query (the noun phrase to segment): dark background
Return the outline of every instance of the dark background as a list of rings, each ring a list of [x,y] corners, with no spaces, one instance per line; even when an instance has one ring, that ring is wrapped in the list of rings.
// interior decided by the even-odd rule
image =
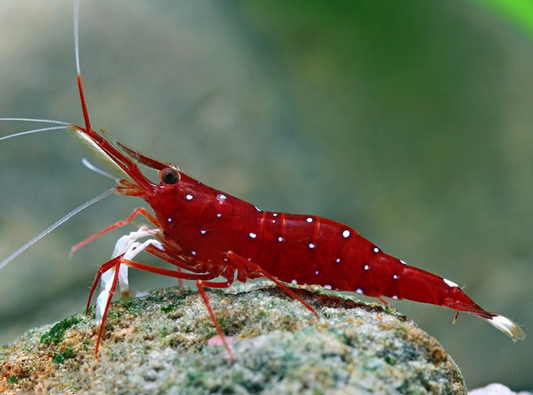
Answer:
[[[294,1],[100,1],[83,2],[81,10],[81,62],[93,126],[105,128],[122,141],[157,158],[174,163],[204,182],[270,210],[315,214],[347,223],[394,256],[459,283],[482,306],[517,320],[528,333],[533,324],[531,301],[533,273],[533,46],[528,30],[505,15],[478,2],[438,0],[324,2]],[[5,267],[0,274],[0,343],[9,342],[33,326],[51,323],[83,309],[96,266],[108,258],[121,230],[86,247],[69,262],[68,253],[73,244],[116,220],[125,218],[139,201],[113,195],[74,218]],[[75,82],[71,2],[3,0],[0,6],[0,116],[48,118],[82,123]],[[0,143],[0,260],[75,207],[112,186],[111,182],[85,169],[79,161],[86,153],[65,132],[53,132]],[[489,325],[464,313],[452,327],[453,311],[399,301],[393,305],[438,339],[458,363],[470,388],[501,381],[515,389],[533,389],[531,369],[533,335],[517,345]],[[146,273],[131,273],[133,291],[172,285],[175,281]],[[33,127],[22,123],[0,123],[0,136]]]

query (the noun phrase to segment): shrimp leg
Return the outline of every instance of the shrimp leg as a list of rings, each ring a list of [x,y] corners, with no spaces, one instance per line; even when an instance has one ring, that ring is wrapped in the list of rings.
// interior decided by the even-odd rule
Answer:
[[[223,332],[215,316],[207,296],[205,293],[204,287],[215,288],[228,288],[233,282],[233,277],[224,282],[210,282],[199,280],[196,283],[199,292],[210,315],[211,319],[215,326],[217,332],[222,341],[224,347],[230,356],[231,361],[234,362],[234,356],[227,342]]]
[[[99,237],[108,232],[119,227],[121,227],[129,223],[139,214],[144,216],[149,221],[157,228],[161,229],[160,225],[156,218],[152,215],[143,207],[139,207],[134,210],[125,220],[121,220],[103,229],[82,241],[77,244],[71,248],[70,255],[71,256],[78,250],[82,247]]]
[[[231,251],[230,251],[225,254],[242,272],[246,273],[250,269],[255,273],[259,274],[266,277],[272,281],[278,286],[286,293],[301,303],[319,319],[320,318],[316,310],[310,305],[302,299],[294,292],[285,285],[285,284],[256,264]]]
[[[112,259],[102,265],[99,269],[92,287],[90,296],[91,298],[102,274],[114,266],[115,270],[113,279],[105,284],[105,288],[102,294],[98,296],[97,307],[97,319],[99,326],[98,336],[95,350],[95,354],[98,359],[98,352],[105,324],[105,320],[107,316],[112,298],[115,292],[117,284],[119,280],[119,276],[121,265],[124,265],[141,270],[180,279],[193,280],[211,280],[217,276],[210,273],[202,274],[186,273],[152,266],[134,261],[124,259],[122,255]],[[212,283],[206,283],[210,288]],[[88,306],[91,303],[89,298]],[[100,321],[98,318],[100,314]]]

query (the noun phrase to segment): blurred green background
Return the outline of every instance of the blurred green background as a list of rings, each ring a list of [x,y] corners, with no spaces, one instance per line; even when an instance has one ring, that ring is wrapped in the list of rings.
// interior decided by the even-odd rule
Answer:
[[[484,308],[515,318],[528,333],[533,326],[531,299],[533,273],[533,23],[525,1],[435,0],[326,2],[292,1],[93,1],[81,4],[81,62],[93,126],[105,128],[125,143],[165,161],[170,161],[204,182],[270,210],[316,214],[348,224],[393,255],[466,286],[466,292]],[[53,322],[83,310],[96,267],[109,257],[120,230],[86,247],[69,262],[68,253],[71,245],[128,214],[140,202],[115,195],[75,217],[4,268],[0,274],[0,344],[11,341],[31,327]],[[3,0],[0,5],[0,116],[48,118],[82,123],[76,90],[70,1]],[[107,180],[85,169],[79,161],[86,153],[66,133],[55,132],[0,143],[0,260],[78,205],[112,186]],[[532,389],[533,334],[517,345],[481,320],[465,315],[452,327],[453,311],[406,302],[393,304],[439,340],[459,365],[470,388],[500,381],[515,389]],[[174,284],[173,280],[134,271],[131,282],[134,292]],[[33,127],[23,123],[1,123],[0,136]]]

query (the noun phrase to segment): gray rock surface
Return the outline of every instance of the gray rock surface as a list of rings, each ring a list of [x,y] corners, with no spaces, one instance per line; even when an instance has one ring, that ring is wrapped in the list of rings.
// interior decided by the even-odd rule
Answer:
[[[406,317],[386,306],[358,302],[346,296],[325,292],[317,288],[295,290],[299,296],[315,307],[321,317],[319,321],[303,306],[275,287],[263,284],[253,284],[224,291],[209,291],[208,296],[224,333],[235,340],[230,345],[235,356],[233,364],[223,347],[208,345],[216,333],[202,300],[196,292],[186,288],[171,288],[153,291],[128,303],[118,302],[113,304],[108,316],[104,338],[97,360],[94,353],[96,333],[91,311],[90,316],[76,315],[56,324],[30,330],[16,341],[0,351],[0,393],[73,394],[328,394],[467,394],[460,371],[438,342]]]

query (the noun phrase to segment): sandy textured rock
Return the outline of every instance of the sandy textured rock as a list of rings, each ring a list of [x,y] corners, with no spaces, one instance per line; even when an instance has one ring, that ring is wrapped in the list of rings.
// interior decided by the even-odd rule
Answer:
[[[97,361],[94,354],[96,335],[92,318],[76,315],[57,324],[31,330],[0,352],[0,393],[75,394],[274,394],[467,394],[459,369],[436,340],[428,335],[407,318],[392,309],[376,304],[365,304],[344,296],[335,297],[318,289],[297,290],[298,294],[316,308],[321,317],[320,322],[305,308],[275,287],[264,285],[243,286],[227,291],[210,291],[208,295],[224,333],[237,339],[231,346],[236,358],[232,364],[227,353],[221,346],[207,346],[216,332],[199,295],[188,288],[172,288],[154,291],[129,303],[115,302],[109,314],[103,343]]]

